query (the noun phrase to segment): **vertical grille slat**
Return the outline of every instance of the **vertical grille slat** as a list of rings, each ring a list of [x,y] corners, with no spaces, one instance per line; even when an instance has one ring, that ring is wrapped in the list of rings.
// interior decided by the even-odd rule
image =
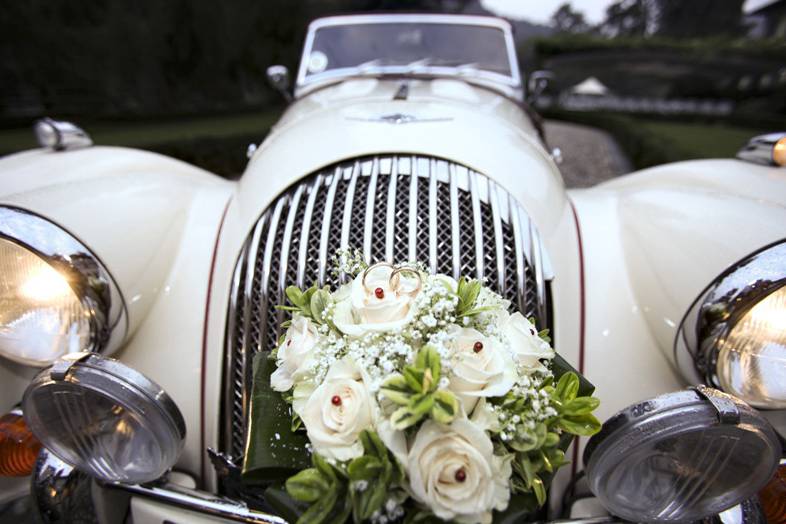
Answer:
[[[257,351],[274,349],[285,313],[274,308],[285,300],[284,288],[292,283],[305,288],[314,283],[334,287],[347,279],[329,271],[330,259],[337,248],[360,248],[368,262],[420,260],[427,263],[432,272],[481,278],[527,316],[536,316],[541,324],[548,318],[547,283],[541,263],[544,253],[536,228],[523,208],[504,189],[472,169],[435,158],[407,155],[390,155],[349,160],[326,168],[305,178],[274,200],[255,225],[243,247],[233,275],[227,327],[221,448],[234,457],[242,457],[251,384],[251,362]]]

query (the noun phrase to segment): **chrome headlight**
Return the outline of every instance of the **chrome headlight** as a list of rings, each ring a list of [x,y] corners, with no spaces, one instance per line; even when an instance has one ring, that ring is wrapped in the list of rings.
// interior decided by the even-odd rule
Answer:
[[[14,208],[0,207],[0,355],[21,363],[36,366],[45,366],[67,353],[84,350],[99,351],[114,349],[125,335],[125,307],[116,284],[104,266],[81,242],[60,227],[34,214]]]
[[[82,352],[68,355],[42,371],[35,377],[25,392],[22,403],[25,420],[33,433],[45,447],[62,460],[99,479],[112,482],[143,483],[157,479],[175,464],[183,447],[186,429],[181,412],[162,388],[137,371],[117,361],[90,352]]]
[[[682,321],[675,344],[675,357],[685,377],[692,382],[706,382],[738,397],[755,407],[774,409],[786,409],[786,242],[781,241],[747,257],[719,276],[696,300]]]

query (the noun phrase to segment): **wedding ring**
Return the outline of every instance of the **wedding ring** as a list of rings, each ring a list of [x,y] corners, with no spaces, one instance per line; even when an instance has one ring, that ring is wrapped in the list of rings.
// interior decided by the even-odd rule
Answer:
[[[395,291],[397,294],[401,294],[414,296],[419,292],[422,287],[422,278],[419,271],[417,269],[407,266],[394,269],[394,270],[391,274],[389,282],[391,289]],[[416,283],[411,289],[402,289],[401,278],[402,273],[406,278],[407,274],[415,275]]]
[[[385,267],[390,268],[392,272],[391,275],[391,279],[394,272],[395,272],[395,268],[392,264],[385,262],[379,262],[372,265],[365,269],[363,273],[362,280],[361,282],[363,287],[366,292],[371,292],[374,290],[369,290],[368,285],[367,287],[366,281],[368,274],[372,271],[378,268]]]

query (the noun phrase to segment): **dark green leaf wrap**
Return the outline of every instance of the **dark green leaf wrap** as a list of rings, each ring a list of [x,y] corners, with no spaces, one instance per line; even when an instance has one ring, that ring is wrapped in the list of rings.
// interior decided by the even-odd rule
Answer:
[[[255,356],[253,361],[254,379],[248,419],[245,454],[242,472],[243,481],[249,484],[269,484],[273,482],[281,481],[310,466],[310,458],[305,446],[308,440],[304,432],[291,432],[292,417],[290,405],[283,399],[281,393],[272,390],[270,386],[270,376],[277,366],[269,357],[271,352],[263,351]]]

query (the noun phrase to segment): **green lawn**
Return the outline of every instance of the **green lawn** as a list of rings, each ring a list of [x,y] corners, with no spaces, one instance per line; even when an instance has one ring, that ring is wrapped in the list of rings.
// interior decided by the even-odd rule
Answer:
[[[683,158],[712,158],[733,157],[740,148],[753,136],[775,130],[758,129],[738,127],[722,124],[711,124],[657,121],[636,119],[636,124],[642,127],[646,130],[671,143]]]
[[[149,121],[122,121],[83,123],[76,119],[75,123],[82,126],[91,136],[95,144],[124,146],[150,150],[184,160],[224,176],[233,177],[238,175],[246,165],[245,150],[250,142],[260,143],[280,115],[280,108],[242,114]],[[0,129],[0,156],[27,149],[37,147],[31,127],[13,129]]]

